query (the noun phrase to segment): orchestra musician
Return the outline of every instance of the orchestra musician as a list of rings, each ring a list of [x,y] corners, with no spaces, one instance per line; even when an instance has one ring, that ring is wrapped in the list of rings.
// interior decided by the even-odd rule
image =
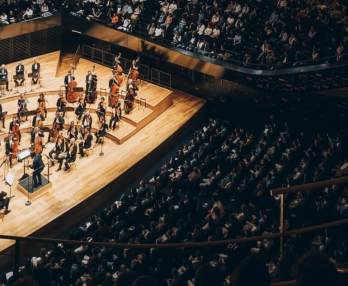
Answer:
[[[13,156],[12,156],[15,143],[13,139],[14,139],[14,136],[11,132],[7,138],[5,138],[5,152],[7,159],[8,157],[9,163],[10,168],[12,168],[12,160]]]
[[[122,114],[121,103],[119,102],[116,106],[112,108],[111,119],[110,117],[109,125],[110,129],[115,130],[117,124],[121,119]]]
[[[83,158],[85,155],[85,150],[90,148],[92,147],[93,135],[91,133],[90,129],[85,129],[83,132],[83,138],[79,144],[79,153]]]
[[[67,131],[68,140],[69,139],[75,138],[73,139],[77,140],[78,138],[79,132],[78,127],[75,123],[74,121],[71,121],[70,125]]]
[[[67,102],[64,96],[62,95],[64,94],[60,94],[58,99],[56,103],[57,111],[58,112],[63,114],[63,118],[65,115],[66,110]]]
[[[24,116],[25,118],[24,122],[28,120],[28,111],[27,107],[28,101],[25,97],[24,94],[20,94],[20,96],[17,102],[18,107],[18,111],[17,115],[20,121]]]
[[[16,74],[15,79],[15,83],[16,87],[21,86],[22,86],[25,80],[24,73],[25,73],[25,69],[23,64],[21,63],[19,63],[16,67],[15,72]]]
[[[110,93],[109,91],[108,105],[111,107],[113,107],[118,103],[119,99],[119,90],[123,80],[123,74],[120,74],[114,73],[113,77],[110,79],[109,83]]]
[[[87,103],[86,102],[85,98],[81,97],[80,96],[78,103],[78,105],[75,110],[75,113],[79,121],[80,121],[85,111]]]
[[[56,140],[60,132],[63,130],[65,121],[64,117],[62,112],[58,112],[58,110],[55,115],[55,116],[52,127],[50,130],[48,138],[48,142],[51,142],[51,140]]]
[[[10,121],[9,129],[9,133],[12,133],[18,140],[19,143],[21,140],[20,124],[19,120],[18,120],[16,115],[14,115],[11,122]]]
[[[132,61],[132,69],[137,69],[138,71],[139,67],[140,58],[138,55],[137,58],[133,60]]]
[[[44,113],[42,113],[42,111],[38,109],[36,112],[37,113],[33,116],[32,123],[32,127],[42,127],[43,125],[44,119],[45,121]]]
[[[35,139],[37,131],[38,131],[38,128],[37,127],[33,127],[31,128],[30,139],[30,143],[32,147],[34,144]]]
[[[140,59],[138,56],[137,58],[133,60],[127,76],[127,80],[129,81],[132,80],[134,85],[136,85],[138,84],[139,74],[139,65]]]
[[[133,104],[137,94],[138,87],[134,84],[133,80],[130,79],[128,82],[127,87],[126,95],[124,103],[125,112],[128,113],[126,114],[130,113],[133,108]]]
[[[49,153],[49,158],[53,161],[51,161],[53,166],[54,164],[54,160],[58,160],[59,162],[60,156],[62,160],[67,149],[66,147],[67,147],[65,140],[62,134],[58,134],[55,144],[55,145]]]
[[[87,73],[85,81],[86,85],[86,97],[88,92],[90,90],[90,86],[92,85],[93,80],[93,76],[91,71],[87,71],[89,72]]]
[[[40,93],[38,100],[38,111],[43,114],[45,119],[47,118],[47,113],[46,102],[47,102],[43,93]]]
[[[44,135],[42,131],[37,127],[34,128],[33,141],[33,154],[41,154],[43,150],[43,139]]]
[[[2,191],[0,193],[0,209],[4,209],[4,215],[8,214],[10,211],[9,209],[10,197],[8,197],[6,192]]]
[[[86,110],[83,115],[81,124],[83,128],[88,128],[86,129],[90,130],[92,126],[92,117],[89,111],[87,110]]]
[[[96,94],[97,86],[97,75],[93,72],[95,72],[95,66],[93,66],[93,71],[88,71],[88,73],[86,76],[86,81],[85,79],[86,85],[86,101],[89,103],[94,103],[97,97],[97,92]]]
[[[6,91],[10,90],[9,89],[8,72],[6,66],[3,64],[2,63],[0,70],[0,85],[6,85]]]
[[[71,72],[72,71],[68,71],[68,73],[64,78],[64,82],[66,94],[67,97],[68,92],[68,88],[70,83],[75,79]]]
[[[100,122],[103,117],[105,121],[106,112],[105,99],[106,98],[102,97],[101,96],[100,101],[98,104],[97,110],[96,112],[98,116],[99,122]]]
[[[40,74],[40,63],[38,63],[35,59],[34,62],[32,65],[32,84],[37,84],[39,80]]]
[[[108,128],[108,126],[105,120],[105,117],[101,117],[99,124],[99,128],[97,132],[95,133],[96,139],[96,143],[102,143],[102,138],[104,138],[106,136]]]
[[[36,188],[42,185],[42,181],[41,172],[42,172],[44,168],[44,164],[43,162],[41,153],[35,153],[35,154],[32,165],[30,165],[30,169],[31,167],[34,171],[33,172],[33,183],[34,181],[33,187]]]
[[[70,164],[76,161],[77,156],[78,148],[75,138],[71,138],[67,147],[67,150],[65,158],[57,160],[59,161],[59,166],[57,170],[57,171],[61,170],[63,163],[63,161],[65,166],[64,170],[66,170],[70,169]]]
[[[113,65],[113,69],[115,73],[123,73],[123,69],[121,65],[121,52],[120,52],[116,55],[115,56]]]
[[[3,109],[1,102],[0,104],[0,119],[2,122],[3,127],[1,128],[5,128],[5,116],[7,113],[8,112],[4,112]]]

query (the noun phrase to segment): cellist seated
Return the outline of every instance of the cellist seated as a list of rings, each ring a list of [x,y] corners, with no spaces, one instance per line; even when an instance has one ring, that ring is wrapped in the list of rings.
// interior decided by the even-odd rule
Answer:
[[[9,129],[10,133],[13,133],[18,139],[20,143],[21,140],[20,123],[20,122],[17,118],[17,116],[13,116],[11,123],[10,121]]]

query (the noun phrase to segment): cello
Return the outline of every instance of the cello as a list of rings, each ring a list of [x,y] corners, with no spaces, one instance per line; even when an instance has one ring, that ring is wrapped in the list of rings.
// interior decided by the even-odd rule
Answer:
[[[80,97],[80,93],[76,91],[75,90],[77,86],[77,83],[75,79],[73,77],[73,80],[68,83],[67,101],[70,103],[74,103],[77,102]]]
[[[13,133],[13,134],[9,136],[12,136],[11,153],[11,155],[12,159],[16,159],[17,157],[18,152],[19,154],[19,138],[17,134]]]
[[[108,105],[109,107],[113,107],[116,106],[119,100],[119,91],[121,84],[123,80],[123,75],[121,74],[119,75],[114,75],[114,76],[110,81],[110,91],[108,99]]]
[[[38,131],[35,137],[34,144],[34,152],[35,154],[39,154],[42,153],[43,149],[43,142],[41,134]]]

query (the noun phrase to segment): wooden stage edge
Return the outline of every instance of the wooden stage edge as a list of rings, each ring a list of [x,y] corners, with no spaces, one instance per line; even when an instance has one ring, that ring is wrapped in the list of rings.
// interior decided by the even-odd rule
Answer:
[[[144,118],[153,111],[139,111],[139,116],[127,119],[139,123],[141,128],[122,144],[116,144],[110,141],[104,144],[104,156],[98,156],[99,150],[95,150],[93,155],[86,158],[78,159],[76,168],[71,172],[53,172],[51,179],[52,186],[35,199],[30,206],[25,206],[26,195],[19,191],[11,190],[15,196],[10,203],[11,212],[7,215],[0,219],[0,234],[24,236],[36,235],[56,237],[61,235],[80,220],[85,218],[87,214],[97,210],[107,202],[111,202],[121,190],[125,190],[126,186],[133,181],[135,177],[139,178],[144,170],[149,169],[148,165],[158,161],[170,148],[175,147],[177,134],[183,132],[191,132],[190,124],[199,118],[205,104],[205,100],[174,90],[170,96],[173,104],[158,109],[157,116]],[[56,62],[57,54],[47,54],[47,63],[45,68],[50,69],[52,76],[52,85],[45,84],[48,90],[57,90],[62,78],[55,79]],[[166,90],[148,83],[144,83],[144,93],[146,89],[151,99],[151,89],[157,88],[164,93],[159,97],[152,97],[153,106],[161,106],[161,100],[166,97]],[[83,61],[77,68],[78,76],[82,78],[93,62]],[[14,241],[0,240],[0,253],[13,248]],[[8,109],[12,114],[17,98],[13,97],[12,101],[2,98]],[[0,170],[1,181],[0,186],[1,190],[9,191],[3,182],[2,170]],[[109,71],[96,64],[96,68],[101,74]],[[127,127],[130,123],[125,120],[123,128]],[[33,98],[32,104],[35,104],[36,98]],[[30,65],[30,58],[25,63]],[[24,134],[24,141],[29,136]],[[43,63],[46,57],[41,56]],[[107,82],[106,78],[100,80]]]

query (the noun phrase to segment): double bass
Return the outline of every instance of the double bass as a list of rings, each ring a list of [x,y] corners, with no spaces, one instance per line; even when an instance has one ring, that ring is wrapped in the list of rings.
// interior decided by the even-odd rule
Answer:
[[[113,107],[116,106],[119,100],[119,93],[120,87],[123,81],[123,74],[115,74],[113,78],[111,79],[109,84],[110,90],[108,101],[108,105],[109,107]]]
[[[132,64],[130,68],[127,76],[127,80],[130,81],[130,80],[132,81],[134,85],[138,85],[139,77],[139,71],[138,64],[140,60],[138,56],[136,59],[132,61]]]
[[[68,89],[66,98],[69,103],[73,103],[77,102],[80,97],[80,93],[76,91],[77,85],[77,83],[75,79],[73,77],[73,80],[68,83]]]

